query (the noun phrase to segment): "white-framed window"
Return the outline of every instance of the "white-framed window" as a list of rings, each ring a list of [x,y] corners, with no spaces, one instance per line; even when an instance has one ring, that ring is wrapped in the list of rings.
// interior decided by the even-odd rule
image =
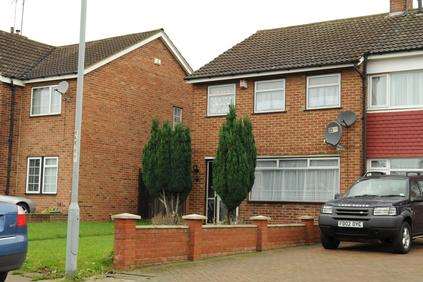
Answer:
[[[307,88],[306,109],[314,109],[335,108],[341,106],[341,74],[332,74],[328,75],[311,76],[307,77]]]
[[[173,126],[175,126],[180,123],[182,123],[182,115],[183,109],[179,107],[173,106],[172,113],[172,118]]]
[[[236,84],[229,84],[225,85],[208,86],[208,97],[207,116],[217,116],[226,115],[229,111],[229,106],[235,104],[236,88]]]
[[[26,194],[57,194],[58,163],[58,157],[29,157],[27,164],[27,171]]]
[[[333,198],[335,194],[340,192],[340,166],[338,157],[329,157],[325,158],[298,158],[258,159],[257,162],[254,185],[250,194],[250,201],[279,202],[325,202]]]
[[[41,176],[42,158],[40,157],[29,157],[27,161],[27,174],[26,193],[29,194],[39,194],[41,190]]]
[[[370,110],[391,109],[422,108],[423,106],[423,70],[417,71],[398,72],[383,74],[373,75],[369,77],[369,96],[368,107]]]
[[[56,157],[45,157],[43,163],[43,174],[42,193],[45,194],[56,194],[57,192],[57,187],[58,165],[58,158]]]
[[[367,171],[371,171],[382,172],[388,175],[405,175],[410,172],[423,173],[423,158],[397,158],[395,159],[369,159],[367,162]]]
[[[278,112],[285,111],[285,79],[281,79],[277,80],[257,81],[255,83],[254,109],[255,113]]]
[[[30,116],[56,115],[61,113],[61,94],[55,90],[57,86],[46,86],[42,87],[36,87],[32,88],[31,101]]]

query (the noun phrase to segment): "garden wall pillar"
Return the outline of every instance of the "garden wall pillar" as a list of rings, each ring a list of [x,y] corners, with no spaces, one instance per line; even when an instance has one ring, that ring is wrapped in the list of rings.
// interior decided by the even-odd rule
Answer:
[[[206,217],[201,215],[193,214],[189,215],[187,215],[182,217],[184,221],[185,221],[189,228],[189,251],[188,258],[191,260],[195,260],[201,257],[201,251],[202,231],[202,227],[203,223],[206,219]]]
[[[136,232],[136,222],[142,218],[140,216],[126,213],[122,214],[114,215],[111,217],[114,222],[115,228],[114,253],[114,258],[113,265],[115,269],[122,270],[130,269],[131,267],[135,265],[136,255],[135,251],[136,249],[136,244],[135,240]]]
[[[265,216],[262,216],[258,215],[260,216],[255,216],[250,218],[250,221],[257,226],[257,241],[256,250],[259,251],[263,251],[267,249],[268,249],[268,224],[270,220],[270,218]]]
[[[310,216],[303,216],[299,218],[305,226],[305,243],[306,243],[310,244],[315,242],[315,236],[316,232],[314,222],[314,217]]]

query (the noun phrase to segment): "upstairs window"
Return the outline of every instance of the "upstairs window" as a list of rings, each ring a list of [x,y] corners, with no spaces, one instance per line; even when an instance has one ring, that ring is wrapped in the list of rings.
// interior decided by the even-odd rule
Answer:
[[[173,126],[175,126],[180,123],[182,123],[182,110],[183,112],[182,108],[178,107],[175,107],[174,105],[173,110],[173,119],[172,117],[173,122]]]
[[[48,86],[44,87],[36,87],[32,89],[31,102],[31,109],[30,116],[55,115],[61,113],[61,94],[55,90],[55,86]]]
[[[340,96],[341,90],[341,74],[332,74],[330,75],[312,76],[307,78],[307,109],[314,109],[333,108],[341,106],[341,100]]]
[[[285,109],[285,80],[281,79],[282,80],[258,81],[255,84],[255,113],[271,112],[284,111]]]
[[[235,84],[227,84],[229,85],[224,85],[210,86],[208,89],[208,99],[207,116],[217,116],[226,115],[229,111],[229,106],[235,104],[235,98],[236,88]]]
[[[371,76],[369,80],[369,90],[370,94],[369,101],[369,109],[393,109],[410,108],[423,107],[423,71],[411,71],[409,72],[401,72]]]

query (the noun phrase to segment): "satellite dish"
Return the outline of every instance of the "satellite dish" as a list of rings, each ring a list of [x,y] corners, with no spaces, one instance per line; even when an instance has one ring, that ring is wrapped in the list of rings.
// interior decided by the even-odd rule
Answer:
[[[337,146],[339,143],[341,139],[342,135],[342,127],[339,123],[335,121],[328,124],[325,131],[325,143],[326,143],[333,146]]]
[[[356,115],[354,112],[350,111],[344,111],[346,112],[341,112],[337,118],[337,122],[340,124],[345,127],[349,127],[353,125],[355,123],[356,119]]]
[[[58,86],[54,89],[58,92],[62,94],[64,94],[68,91],[69,85],[70,84],[66,81],[63,81],[58,84]]]

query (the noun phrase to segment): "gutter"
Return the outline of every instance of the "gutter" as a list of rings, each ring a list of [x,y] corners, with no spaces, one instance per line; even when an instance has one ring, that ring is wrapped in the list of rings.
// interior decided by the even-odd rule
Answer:
[[[12,163],[13,148],[14,126],[15,113],[16,91],[16,86],[13,79],[11,77],[10,82],[11,93],[10,106],[9,128],[8,141],[8,147],[7,166],[6,185],[5,190],[5,194],[8,195],[10,194],[10,183],[11,179]]]
[[[367,70],[368,57],[366,53],[360,60],[359,64],[355,67],[355,69],[360,75],[362,79],[362,110],[363,114],[362,121],[362,147],[363,145],[362,152],[362,175],[364,175],[365,174],[367,170],[366,166],[367,156],[367,136],[366,132],[367,128],[367,91],[368,89]],[[360,72],[359,66],[362,65],[362,69]]]

